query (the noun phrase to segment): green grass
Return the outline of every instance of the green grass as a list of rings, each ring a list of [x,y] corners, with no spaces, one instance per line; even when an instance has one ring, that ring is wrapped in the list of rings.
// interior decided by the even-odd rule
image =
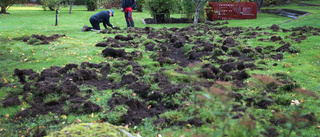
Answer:
[[[307,3],[312,4],[316,4],[320,5],[320,0],[314,0],[310,1],[301,1],[301,3]]]
[[[316,23],[320,21],[319,13],[320,15],[320,6],[298,6],[298,4],[297,3],[293,3],[293,4],[276,7],[270,7],[272,8],[278,8],[291,9],[303,11],[312,13],[310,15],[301,17],[297,19],[284,24],[280,25],[280,27],[287,28],[289,28],[299,26],[305,26],[320,27],[320,24],[318,23]],[[320,1],[314,1],[316,5],[316,3],[320,4]],[[302,2],[306,2],[308,1],[304,1]],[[268,8],[270,8],[269,7],[265,7]]]
[[[81,32],[83,24],[90,25],[89,20],[90,16],[104,9],[92,12],[87,12],[84,6],[75,6],[71,14],[68,13],[68,8],[60,9],[58,26],[55,26],[55,11],[45,11],[39,6],[34,7],[18,6],[13,6],[7,11],[11,14],[0,14],[0,82],[13,84],[18,83],[18,78],[13,76],[14,68],[23,69],[32,69],[39,73],[45,68],[53,66],[58,66],[62,67],[66,64],[72,63],[79,64],[85,61],[96,63],[104,62],[117,63],[122,63],[104,58],[100,54],[104,48],[93,46],[99,42],[104,41],[103,37],[114,37],[116,34],[103,34],[95,32]],[[197,128],[190,125],[184,125],[184,127],[174,127],[161,130],[157,127],[153,126],[152,119],[144,119],[141,125],[137,127],[144,136],[155,136],[155,133],[160,133],[166,136],[179,136],[183,135],[188,136],[197,135],[203,133],[210,133],[211,136],[220,135],[224,128],[234,129],[226,132],[231,136],[257,134],[271,123],[264,123],[264,120],[272,116],[271,109],[249,109],[244,115],[247,117],[251,114],[255,115],[259,119],[254,131],[250,131],[244,126],[239,126],[239,121],[233,120],[227,117],[219,120],[216,116],[230,115],[230,104],[224,104],[220,99],[210,96],[205,92],[193,92],[190,98],[198,101],[202,104],[191,104],[190,108],[185,108],[180,111],[173,111],[167,112],[161,115],[162,117],[171,118],[175,123],[193,117],[191,114],[195,111],[199,112],[197,118],[209,119],[213,124],[209,124]],[[283,73],[287,74],[299,83],[301,87],[318,93],[320,90],[320,84],[319,36],[310,36],[301,43],[297,43],[291,42],[293,46],[298,46],[301,51],[299,54],[284,54],[284,59],[280,61],[268,60],[264,60],[270,69],[268,70],[255,70],[250,72],[250,74],[260,74]],[[4,117],[8,114],[10,117],[21,110],[21,107],[26,108],[31,106],[26,104],[5,108],[1,107],[0,114],[1,118],[0,122],[0,137],[4,128],[7,130],[5,136],[17,136],[18,130],[25,134],[27,129],[34,129],[38,126],[47,126],[47,131],[56,131],[68,125],[72,125],[77,119],[81,119],[83,123],[88,123],[99,120],[98,115],[103,115],[103,113],[88,114],[83,115],[71,114],[64,118],[54,115],[41,116],[30,119],[28,122],[18,125],[21,129],[15,129],[11,120]],[[320,8],[314,6],[304,7],[300,7],[295,4],[272,8],[286,8],[306,11],[312,13],[311,15],[302,17],[287,23],[280,25],[280,27],[285,28],[300,27],[305,26],[320,27]],[[269,27],[274,24],[279,24],[291,19],[290,18],[267,14],[258,14],[258,19],[236,20],[229,20],[228,27],[254,27],[258,26],[262,28]],[[280,100],[305,99],[303,113],[314,112],[316,116],[320,116],[319,101],[299,94],[290,93],[286,93],[275,97]],[[190,75],[181,74],[171,70],[177,67],[176,65],[165,65],[164,67],[170,69],[164,72],[164,75],[178,83],[182,81],[187,81],[191,83],[198,80],[193,73],[201,68],[198,67],[185,69]],[[48,45],[32,45],[22,42],[22,38],[26,36],[30,36],[36,34],[49,36],[55,34],[66,35]],[[145,25],[141,20],[145,18],[151,18],[147,10],[143,12],[133,12],[136,27],[144,28],[148,26],[156,28],[187,27],[193,24],[157,24]],[[113,91],[109,90],[100,91],[91,98],[91,101],[101,106],[103,105],[107,108],[107,100],[110,99],[113,92],[123,93],[126,97],[132,97],[132,91],[125,91],[125,88]],[[161,67],[152,68],[160,64],[152,60],[148,52],[140,62],[140,66],[147,66],[146,72],[159,71]],[[314,136],[319,133],[319,129],[314,125],[294,131],[291,135],[302,136]],[[114,9],[116,17],[112,17],[110,22],[116,27],[125,28],[126,26],[123,13],[118,9]],[[271,42],[260,42],[255,39],[251,39],[241,44],[252,47],[273,45],[277,48],[283,45]],[[0,102],[10,93],[15,92],[22,92],[22,87],[0,88]],[[244,89],[238,92],[244,93],[250,91],[248,96],[259,96],[259,86],[248,89]],[[274,106],[272,109],[279,110],[290,113],[296,110],[289,106]],[[115,111],[109,118],[118,118],[119,114],[125,112],[125,106],[120,106],[119,111]],[[289,133],[288,128],[280,127],[276,127],[282,136]],[[109,76],[119,82],[121,79],[118,73],[114,73]],[[57,120],[60,124],[52,126],[45,124],[53,120]],[[285,36],[289,33],[276,32],[280,36]],[[148,81],[153,78],[143,76],[143,80]],[[155,85],[150,85],[153,90],[160,89]],[[129,52],[138,49],[130,48],[124,49]],[[307,3],[312,3],[319,4],[319,0],[315,0]],[[289,63],[291,67],[284,68],[285,63]],[[82,91],[92,87],[81,87]],[[172,16],[175,17],[181,17],[180,13]],[[174,102],[180,104],[185,104],[189,102]],[[290,38],[283,41],[291,43]],[[196,98],[200,95],[207,99]],[[275,63],[279,64],[274,67],[270,67]],[[182,98],[178,94],[175,98]],[[251,78],[247,81],[256,81]]]
[[[235,27],[239,26],[244,27],[255,27],[259,26],[260,28],[264,28],[272,26],[274,24],[279,24],[291,19],[291,18],[279,16],[271,14],[258,13],[257,15],[257,19],[253,19],[239,20],[228,20],[229,24],[227,26]],[[224,21],[220,21],[218,22],[222,22]],[[269,21],[272,20],[274,21]],[[240,24],[242,25],[239,25]]]

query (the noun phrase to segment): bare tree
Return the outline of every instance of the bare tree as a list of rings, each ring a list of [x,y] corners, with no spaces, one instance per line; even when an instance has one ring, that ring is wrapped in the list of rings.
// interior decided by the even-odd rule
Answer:
[[[195,10],[195,15],[193,25],[196,25],[197,24],[199,19],[199,15],[201,10],[205,5],[208,1],[209,0],[192,0],[193,4],[194,3],[196,11]]]

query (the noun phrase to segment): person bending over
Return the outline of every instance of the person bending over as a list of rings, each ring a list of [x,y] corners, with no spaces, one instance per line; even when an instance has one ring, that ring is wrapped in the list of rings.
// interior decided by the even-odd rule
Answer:
[[[113,16],[114,16],[114,11],[111,9],[107,11],[101,11],[97,13],[92,16],[91,17],[89,20],[92,26],[93,27],[89,27],[86,25],[85,24],[82,30],[83,31],[89,31],[93,30],[100,31],[100,23],[103,23],[103,27],[104,26],[106,30],[107,28],[106,24],[107,25],[113,28],[115,27],[109,22],[110,17]]]

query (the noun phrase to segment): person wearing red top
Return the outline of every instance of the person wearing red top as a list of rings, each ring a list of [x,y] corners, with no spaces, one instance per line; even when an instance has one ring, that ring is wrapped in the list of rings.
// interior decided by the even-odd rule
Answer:
[[[135,0],[122,0],[121,11],[125,13],[125,17],[127,25],[127,27],[134,27],[134,22],[132,16],[132,9],[133,11],[132,6],[135,4],[133,3],[137,1]]]

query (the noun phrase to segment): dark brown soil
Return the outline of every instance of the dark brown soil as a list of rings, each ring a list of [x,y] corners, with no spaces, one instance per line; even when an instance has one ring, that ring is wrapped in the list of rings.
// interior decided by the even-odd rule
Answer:
[[[168,23],[192,23],[193,20],[191,20],[187,18],[171,18],[167,20],[163,21],[164,20],[156,20],[153,18],[148,18],[144,19],[144,22],[147,24],[153,24]]]
[[[42,44],[49,44],[51,42],[56,40],[57,38],[65,36],[65,35],[54,34],[54,35],[48,37],[43,35],[38,35],[34,34],[30,37],[24,38],[23,41],[28,43],[31,44],[37,45]],[[29,40],[32,39],[32,38],[40,41],[42,42],[38,42],[38,43],[33,40],[33,41]]]
[[[251,77],[245,70],[264,69],[256,65],[256,60],[269,58],[277,60],[283,58],[283,54],[278,52],[290,52],[291,44],[287,43],[277,49],[271,46],[263,47],[254,47],[239,48],[241,45],[239,39],[244,37],[259,38],[259,34],[271,35],[270,41],[280,41],[282,38],[271,33],[263,32],[267,28],[259,28],[225,27],[218,26],[226,23],[207,23],[204,25],[192,26],[184,28],[167,28],[155,29],[150,27],[140,28],[129,28],[125,30],[106,30],[100,33],[108,33],[116,34],[126,32],[130,32],[128,36],[117,35],[113,38],[109,37],[95,46],[100,47],[106,47],[101,54],[105,57],[117,59],[127,63],[119,64],[110,64],[105,62],[97,64],[88,62],[84,62],[80,65],[76,64],[67,64],[63,67],[53,66],[44,70],[39,74],[30,69],[15,69],[14,75],[18,77],[22,86],[23,84],[22,92],[17,94],[8,96],[2,101],[3,107],[7,107],[16,105],[20,105],[23,100],[32,106],[15,114],[16,119],[21,119],[38,115],[45,115],[50,112],[58,115],[81,114],[88,114],[103,111],[103,107],[96,104],[89,100],[93,94],[101,94],[97,91],[112,89],[110,90],[122,88],[132,90],[140,99],[130,98],[119,93],[113,93],[112,97],[107,101],[110,109],[105,113],[112,112],[115,107],[119,105],[127,105],[127,112],[121,116],[121,120],[115,122],[112,124],[127,124],[131,126],[137,125],[141,123],[142,119],[156,116],[158,119],[154,121],[154,124],[168,127],[176,125],[184,125],[189,124],[199,127],[207,122],[200,119],[194,118],[184,121],[177,121],[173,122],[169,119],[158,116],[168,110],[178,110],[185,107],[174,101],[179,93],[183,93],[178,102],[186,101],[189,95],[192,91],[184,90],[187,86],[195,90],[201,90],[201,88],[209,88],[219,81],[232,82],[238,89],[248,86],[244,81]],[[144,46],[146,52],[153,52],[150,58],[159,63],[159,67],[167,65],[177,65],[181,68],[174,69],[175,72],[188,75],[188,73],[182,71],[182,68],[195,66],[204,60],[208,60],[217,64],[216,66],[210,63],[202,64],[201,70],[197,73],[199,78],[204,79],[200,82],[193,82],[189,79],[182,80],[175,84],[167,77],[162,73],[167,70],[164,67],[160,72],[147,73],[143,71],[149,66],[140,66],[139,61],[143,56],[143,51],[139,51],[125,52],[124,47],[139,47]],[[271,96],[267,96],[267,92],[256,98],[248,98],[244,99],[242,94],[235,92],[230,92],[228,96],[237,100],[246,102],[248,108],[252,105],[258,108],[265,109],[276,102]],[[305,36],[320,33],[320,29],[309,27],[302,27],[284,31],[292,32],[289,37],[302,41],[306,38],[298,37],[302,31]],[[62,35],[54,35],[49,37],[34,35],[32,37],[42,40],[43,44],[56,39]],[[279,134],[275,129],[270,128],[260,134],[267,136],[278,136]],[[136,42],[132,39],[138,40],[144,35],[155,42],[143,45],[143,41]],[[121,81],[116,81],[113,79],[108,79],[111,73],[121,74]],[[275,125],[284,123],[286,119],[274,119],[270,122]],[[274,25],[269,28],[276,32],[282,29],[278,26]],[[88,89],[84,90],[79,87],[84,85],[93,87],[97,89]],[[4,88],[13,85],[6,83],[0,83],[0,88]],[[151,89],[151,84],[157,84],[159,88],[158,90]],[[245,111],[245,109],[234,107],[233,111]],[[310,121],[314,120],[312,116],[303,116]],[[195,45],[188,50],[185,49],[187,45]],[[54,95],[59,95],[51,100],[46,99]],[[131,67],[132,73],[126,73],[127,69]],[[145,78],[149,78],[150,82],[143,81]],[[218,36],[221,40],[214,42]],[[21,101],[17,96],[23,95]],[[106,117],[101,119],[105,121],[109,121]],[[243,115],[235,115],[236,119]],[[276,88],[269,91],[275,92]],[[203,37],[209,38],[209,40],[203,39]]]

